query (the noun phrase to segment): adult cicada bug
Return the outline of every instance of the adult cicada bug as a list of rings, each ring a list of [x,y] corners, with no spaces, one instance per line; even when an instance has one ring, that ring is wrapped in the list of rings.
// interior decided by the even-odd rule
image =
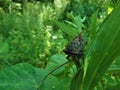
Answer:
[[[84,58],[84,54],[85,42],[83,39],[81,34],[78,35],[78,36],[73,39],[70,43],[68,43],[66,47],[63,51],[68,55],[67,58],[68,60],[70,56],[71,58],[72,56],[72,59],[78,68],[80,64],[79,61],[79,60]]]

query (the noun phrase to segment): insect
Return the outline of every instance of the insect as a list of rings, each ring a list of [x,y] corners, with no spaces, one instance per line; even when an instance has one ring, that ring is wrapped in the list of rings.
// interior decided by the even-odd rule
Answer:
[[[80,65],[79,60],[84,58],[84,53],[85,43],[83,39],[81,34],[80,34],[76,37],[69,43],[68,44],[66,47],[63,51],[68,55],[67,58],[68,60],[70,56],[71,57],[72,57],[73,62],[75,63],[77,68],[79,68]]]

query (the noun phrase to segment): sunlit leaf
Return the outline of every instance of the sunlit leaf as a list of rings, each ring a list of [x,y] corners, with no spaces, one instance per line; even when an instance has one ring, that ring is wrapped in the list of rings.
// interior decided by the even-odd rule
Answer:
[[[62,22],[56,21],[55,22],[61,30],[73,38],[79,34],[80,32],[81,31],[77,30],[69,25],[66,24]]]

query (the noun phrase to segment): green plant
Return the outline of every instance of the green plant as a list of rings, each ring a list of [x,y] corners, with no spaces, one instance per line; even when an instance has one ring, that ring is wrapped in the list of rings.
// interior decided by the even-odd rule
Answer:
[[[44,90],[104,90],[108,90],[112,89],[116,90],[120,88],[120,59],[119,55],[120,55],[119,41],[120,35],[120,30],[119,25],[120,21],[119,16],[120,18],[119,8],[120,10],[120,4],[117,5],[118,1],[108,0],[72,0],[74,1],[66,0],[54,0],[54,3],[50,3],[46,0],[45,3],[37,1],[23,2],[24,6],[21,13],[18,7],[14,7],[18,4],[17,3],[7,2],[12,0],[3,0],[7,4],[4,6],[0,6],[0,71],[0,90]],[[75,64],[72,62],[68,63],[57,70],[51,73],[50,72],[60,65],[68,61],[65,54],[64,55],[63,50],[69,41],[76,37],[80,33],[82,33],[84,38],[87,43],[85,57],[85,59],[81,65],[84,65],[77,71]],[[112,8],[114,10],[111,14]],[[103,20],[107,17],[107,18],[104,22]],[[108,17],[107,15],[111,13]],[[39,84],[42,82],[42,85]]]
[[[120,18],[120,13],[118,13],[120,8],[120,2],[113,11],[110,16],[107,17],[107,18],[101,26],[98,31],[96,36],[92,39],[88,46],[86,50],[86,57],[85,62],[84,71],[79,71],[75,77],[74,78],[72,82],[71,90],[75,89],[73,90],[93,90],[95,86],[96,86],[103,76],[108,69],[109,67],[116,58],[119,57],[120,53],[119,41],[120,35],[120,29],[119,25],[120,21],[119,16]],[[111,22],[112,20],[112,24]]]

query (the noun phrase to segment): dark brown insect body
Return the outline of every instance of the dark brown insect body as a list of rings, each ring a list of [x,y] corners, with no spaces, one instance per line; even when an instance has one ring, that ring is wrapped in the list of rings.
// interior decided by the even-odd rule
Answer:
[[[80,34],[72,40],[66,47],[63,51],[68,55],[67,57],[68,59],[71,55],[72,59],[78,68],[79,64],[79,59],[83,58],[84,55],[84,51],[85,43],[83,39],[81,34]]]

